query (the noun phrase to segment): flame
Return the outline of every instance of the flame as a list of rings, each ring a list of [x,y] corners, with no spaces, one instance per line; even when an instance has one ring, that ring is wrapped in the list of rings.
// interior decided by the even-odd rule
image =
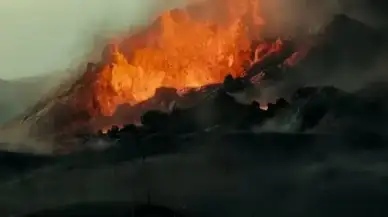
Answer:
[[[274,44],[263,42],[252,48],[252,40],[260,40],[261,29],[266,24],[260,15],[260,0],[207,0],[191,5],[186,8],[168,11],[160,15],[152,25],[142,31],[122,39],[114,41],[104,54],[104,62],[95,74],[97,82],[93,85],[94,100],[93,98],[94,107],[98,107],[101,114],[105,116],[111,116],[119,104],[128,104],[133,105],[148,99],[153,96],[159,87],[172,87],[177,89],[196,88],[209,84],[222,82],[225,76],[229,74],[235,77],[243,76],[246,68],[262,59],[266,54],[278,51],[283,44],[279,39]]]

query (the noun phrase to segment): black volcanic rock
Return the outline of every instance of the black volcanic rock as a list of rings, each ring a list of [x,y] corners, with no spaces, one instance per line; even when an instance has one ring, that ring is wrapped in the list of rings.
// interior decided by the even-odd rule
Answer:
[[[119,138],[119,135],[118,134],[120,130],[118,126],[112,126],[112,127],[107,133],[107,135],[111,138],[115,138],[115,139]]]
[[[153,97],[154,98],[158,99],[162,99],[166,101],[172,101],[179,97],[175,88],[168,88],[163,87],[156,89],[155,93]]]
[[[298,111],[301,118],[301,123],[300,130],[303,131],[315,127],[322,119],[332,108],[335,104],[342,100],[346,93],[337,89],[333,87],[329,86],[317,87],[309,86],[307,87],[299,88],[293,95],[291,104],[292,103],[298,104]]]
[[[234,92],[236,92],[244,90],[249,84],[242,79],[240,78],[233,78],[230,74],[226,76],[223,83],[223,87],[225,91],[233,93]]]
[[[176,136],[189,133],[197,132],[201,132],[207,129],[217,126],[226,127],[232,129],[248,129],[255,125],[260,125],[264,121],[275,116],[280,110],[288,108],[290,105],[286,100],[281,98],[274,104],[270,104],[267,111],[261,109],[259,103],[255,102],[248,104],[243,104],[236,101],[234,97],[227,92],[223,88],[218,90],[215,96],[210,99],[205,100],[194,106],[187,109],[175,108],[169,113],[156,110],[147,111],[141,118],[143,127],[137,127],[133,125],[126,126],[118,131],[114,128],[108,132],[107,136],[115,140],[117,136],[121,141],[125,136],[124,140],[139,141],[138,138],[145,138],[150,135],[155,133],[168,134],[172,136]]]
[[[241,129],[249,129],[254,125],[258,125],[260,124],[269,117],[269,113],[267,111],[263,110],[260,108],[260,104],[256,102],[252,102],[254,103],[250,104],[246,111],[245,115],[243,120],[238,127]]]
[[[169,121],[169,116],[167,113],[160,111],[152,110],[154,111],[149,111],[142,115],[141,119],[141,123],[145,126],[157,131],[163,131]]]
[[[335,119],[331,123],[339,127],[326,127],[329,132],[336,133],[339,128],[343,128],[339,132],[349,132],[354,130],[367,137],[372,132],[371,129],[382,128],[388,125],[387,113],[388,109],[388,104],[384,102],[385,97],[375,98],[369,98],[358,94],[360,93],[348,93],[331,86],[306,86],[295,91],[291,101],[289,102],[282,98],[278,99],[275,103],[269,103],[266,110],[261,109],[259,103],[243,104],[236,101],[233,96],[221,89],[217,93],[213,98],[204,101],[192,107],[185,109],[174,108],[170,113],[158,111],[149,111],[142,116],[143,127],[137,127],[132,125],[119,130],[115,129],[111,130],[108,136],[114,139],[118,138],[138,143],[143,139],[153,134],[167,134],[172,137],[199,132],[203,132],[208,129],[218,126],[227,129],[250,129],[254,126],[263,127],[267,120],[278,119],[283,119],[286,121],[293,121],[287,116],[294,114],[298,117],[300,123],[296,125],[296,128],[292,128],[294,132],[303,132],[307,130],[320,129],[329,116]],[[369,122],[374,125],[363,129],[361,126]],[[171,141],[169,137],[163,137],[167,141]]]

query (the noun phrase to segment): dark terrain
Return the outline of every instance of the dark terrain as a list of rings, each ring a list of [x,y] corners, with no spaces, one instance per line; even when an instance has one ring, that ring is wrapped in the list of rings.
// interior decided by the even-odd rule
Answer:
[[[185,216],[250,216],[255,215],[278,216],[344,216],[385,216],[388,212],[385,205],[388,195],[386,189],[386,142],[367,137],[361,138],[350,138],[345,136],[273,133],[268,133],[256,135],[251,133],[229,133],[225,135],[203,135],[188,139],[176,141],[181,146],[152,153],[132,154],[132,157],[121,157],[125,148],[114,148],[104,153],[85,153],[63,158],[45,169],[3,180],[0,188],[1,196],[1,215],[6,216],[15,212],[26,213],[54,207],[64,207],[56,211],[63,214],[51,214],[55,211],[46,211],[37,216],[81,216],[110,216],[114,213],[126,213],[134,209],[133,205],[154,205],[167,207]],[[148,141],[150,145],[159,143],[160,138]],[[36,162],[36,159],[30,158],[30,162]]]

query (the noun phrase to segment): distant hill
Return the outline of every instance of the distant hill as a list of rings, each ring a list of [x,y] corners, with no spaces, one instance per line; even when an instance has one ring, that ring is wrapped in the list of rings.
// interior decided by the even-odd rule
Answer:
[[[6,80],[0,79],[0,124],[25,111],[29,107],[36,103],[43,95],[52,89],[56,87],[60,80],[59,76],[50,75],[48,76],[41,76],[24,78],[16,80]]]

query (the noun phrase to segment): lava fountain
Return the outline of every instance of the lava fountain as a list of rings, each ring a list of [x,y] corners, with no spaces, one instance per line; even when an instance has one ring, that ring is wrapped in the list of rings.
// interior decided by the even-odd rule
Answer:
[[[115,111],[118,105],[125,104],[134,105],[150,98],[155,94],[155,90],[160,87],[169,87],[177,89],[201,87],[209,84],[222,82],[225,76],[229,74],[235,77],[242,76],[247,68],[271,52],[277,52],[283,43],[279,40],[273,43],[261,42],[261,30],[265,24],[264,20],[260,17],[260,0],[208,0],[190,5],[186,8],[167,11],[159,16],[150,26],[135,34],[114,41],[108,46],[103,55],[103,60],[90,75],[95,81],[92,86],[85,91],[94,93],[88,110],[95,115],[111,116]],[[77,106],[85,106],[85,97]],[[253,47],[252,41],[260,41]]]
[[[160,108],[142,107],[145,102],[149,102],[159,88],[172,88],[176,90],[201,87],[213,84],[222,83],[225,77],[230,74],[234,77],[239,77],[243,76],[260,63],[266,62],[266,58],[279,54],[284,50],[285,44],[281,39],[273,40],[266,40],[261,36],[266,24],[264,20],[260,15],[260,0],[201,0],[191,4],[184,8],[174,9],[163,13],[147,26],[138,31],[113,40],[105,48],[98,63],[94,64],[88,64],[86,71],[79,79],[67,88],[40,102],[23,116],[23,123],[28,122],[33,126],[30,133],[35,136],[42,137],[49,135],[64,135],[95,132],[99,129],[114,124],[126,124],[133,123],[145,110]],[[139,111],[128,111],[130,117],[124,118],[117,114],[123,104],[131,108],[137,107]]]

